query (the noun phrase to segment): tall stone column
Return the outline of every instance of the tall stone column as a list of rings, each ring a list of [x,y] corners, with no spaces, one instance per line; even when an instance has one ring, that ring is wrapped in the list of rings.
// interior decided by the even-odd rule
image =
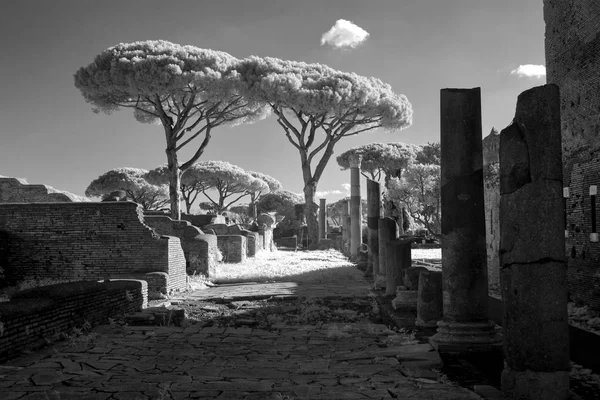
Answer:
[[[343,253],[348,254],[347,250],[350,245],[350,234],[349,229],[350,231],[349,208],[349,204],[347,200],[342,203],[342,218],[341,216],[342,224],[342,243]]]
[[[499,342],[494,330],[494,324],[488,320],[488,301],[485,217],[484,209],[481,112],[481,99],[480,88],[472,89],[441,89],[441,177],[443,288],[443,319],[439,321],[437,333],[432,338],[432,342],[439,352],[454,353],[464,353],[474,351],[490,351],[498,347]]]
[[[351,186],[350,212],[351,220],[351,238],[350,253],[352,258],[357,259],[359,247],[362,243],[361,222],[361,205],[360,182],[360,170],[361,158],[359,155],[355,155],[350,158]]]
[[[512,397],[522,399],[563,400],[569,398],[569,339],[563,209],[561,133],[559,88],[552,84],[533,88],[519,94],[514,122],[500,133],[500,231],[501,288],[504,305],[504,344],[505,368],[502,374],[502,389]]]
[[[319,214],[319,237],[318,235],[319,240],[328,238],[326,233],[327,229],[326,216],[326,199],[320,199]]]
[[[380,204],[381,200],[379,183],[373,180],[367,179],[367,216],[368,238],[369,251],[367,271],[368,276],[370,272],[374,276],[379,276],[379,252],[378,231],[378,227],[380,215]]]

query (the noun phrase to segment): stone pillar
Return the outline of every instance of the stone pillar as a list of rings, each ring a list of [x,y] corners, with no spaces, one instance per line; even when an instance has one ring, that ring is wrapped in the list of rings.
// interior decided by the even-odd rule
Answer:
[[[386,288],[387,284],[386,278],[387,270],[387,246],[389,242],[398,238],[398,230],[396,222],[391,218],[380,218],[378,226],[379,257],[379,264],[378,271],[381,278],[381,286]],[[378,282],[377,278],[375,282]]]
[[[359,155],[350,157],[351,187],[350,214],[351,220],[351,238],[350,253],[352,258],[357,259],[359,247],[362,243],[361,222],[361,204],[360,181],[360,170],[361,158]]]
[[[504,344],[505,368],[502,374],[502,389],[511,397],[522,399],[562,400],[569,398],[569,338],[563,210],[561,135],[559,88],[552,84],[533,88],[519,94],[514,122],[501,132],[500,139],[500,231],[501,288],[504,305]]]
[[[404,271],[411,266],[412,261],[411,256],[411,243],[410,239],[396,239],[387,241],[386,256],[386,295],[397,295],[397,286],[403,286]],[[395,226],[397,226],[394,220],[393,221]]]
[[[416,326],[424,328],[435,328],[438,322],[443,316],[442,281],[442,271],[420,271],[418,282],[417,307],[417,318],[415,322]]]
[[[349,229],[350,231],[349,210],[349,204],[347,200],[342,203],[342,215],[341,219],[342,223],[342,252],[347,255],[350,243],[350,234]]]
[[[369,253],[367,271],[367,275],[371,274],[375,277],[379,275],[379,252],[378,229],[380,214],[380,203],[381,199],[380,192],[380,186],[378,182],[368,179],[367,180],[367,207],[368,213],[367,217],[368,237]]]
[[[320,199],[319,214],[319,237],[318,235],[319,240],[328,238],[327,237],[327,230],[326,209],[326,199]]]
[[[484,180],[485,216],[487,252],[487,262],[488,284],[490,291],[496,294],[500,292],[500,281],[499,277],[500,273],[499,252],[500,239],[499,216],[500,191],[499,168],[499,147],[500,137],[498,132],[493,128],[491,132],[482,142],[483,150]]]
[[[497,350],[499,343],[493,324],[488,319],[487,263],[484,208],[481,116],[481,99],[480,88],[472,89],[441,89],[441,177],[443,288],[443,319],[439,321],[437,333],[430,340],[439,352],[448,353],[465,353],[473,351],[486,351]]]

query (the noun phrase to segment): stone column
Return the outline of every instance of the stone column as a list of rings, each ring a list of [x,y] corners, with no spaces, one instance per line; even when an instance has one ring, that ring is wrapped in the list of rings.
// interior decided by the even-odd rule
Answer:
[[[360,172],[361,156],[350,156],[351,188],[350,213],[351,221],[351,238],[350,253],[352,258],[357,259],[359,247],[362,243],[361,222],[361,205],[360,182]]]
[[[378,231],[378,227],[380,215],[380,186],[378,182],[368,179],[367,180],[367,206],[368,214],[367,218],[368,236],[369,254],[367,270],[367,276],[369,272],[375,277],[379,275],[379,252]]]
[[[378,226],[379,255],[379,266],[378,268],[379,274],[382,278],[382,286],[387,288],[387,283],[386,279],[388,258],[387,253],[387,246],[389,242],[398,238],[398,230],[396,222],[391,218],[380,218]]]
[[[483,184],[482,138],[481,123],[481,99],[480,88],[472,89],[441,89],[441,179],[443,287],[443,319],[438,322],[438,329],[431,341],[440,353],[465,353],[473,351],[486,351],[497,350],[499,342],[494,330],[494,324],[488,320],[488,302],[486,241]]]
[[[350,234],[349,229],[350,231],[349,214],[349,204],[347,200],[342,203],[342,215],[341,219],[342,223],[342,249],[344,254],[348,254],[348,250],[350,243]]]
[[[319,237],[318,235],[319,240],[328,238],[327,237],[327,233],[326,210],[326,199],[320,199],[319,214]]]
[[[553,84],[533,88],[522,93],[518,97],[514,122],[500,133],[500,231],[501,288],[504,305],[504,344],[505,368],[502,374],[502,389],[513,398],[527,399],[563,400],[569,398],[569,338],[563,210],[561,135],[559,88]]]
[[[403,279],[405,270],[411,266],[412,259],[411,254],[411,243],[410,239],[394,239],[387,241],[386,254],[386,295],[397,295],[397,288],[404,285]],[[393,219],[394,229],[397,225],[396,223]]]

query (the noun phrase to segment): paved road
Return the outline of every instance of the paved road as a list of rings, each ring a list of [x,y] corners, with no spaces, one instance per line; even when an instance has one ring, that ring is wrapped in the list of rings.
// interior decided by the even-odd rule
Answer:
[[[415,399],[456,400],[481,399],[475,393],[445,381],[436,370],[441,365],[439,357],[429,344],[419,344],[399,336],[385,326],[362,320],[346,323],[293,324],[289,320],[272,324],[267,328],[202,326],[205,324],[193,324],[186,327],[128,327],[107,325],[94,328],[95,338],[86,342],[85,336],[79,343],[62,343],[0,365],[0,400],[62,399],[122,400],[129,399],[262,399],[286,400],[313,399]],[[257,297],[274,297],[321,296],[330,299],[338,298],[336,307],[345,302],[368,302],[369,283],[347,285],[339,282],[328,287],[282,283],[262,285],[245,284],[216,287],[196,292],[185,300],[189,302],[211,299],[238,301],[251,295]]]

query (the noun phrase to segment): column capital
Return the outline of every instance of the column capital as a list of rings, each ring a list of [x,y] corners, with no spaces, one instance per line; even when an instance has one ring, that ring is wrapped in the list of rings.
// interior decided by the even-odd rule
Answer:
[[[360,168],[362,159],[362,156],[358,154],[354,154],[349,157],[349,161],[351,169],[352,168]]]

